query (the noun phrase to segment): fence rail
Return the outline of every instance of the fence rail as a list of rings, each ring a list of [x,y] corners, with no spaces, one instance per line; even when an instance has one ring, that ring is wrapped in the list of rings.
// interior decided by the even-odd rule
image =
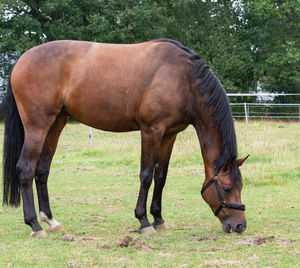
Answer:
[[[232,111],[234,118],[245,118],[246,124],[250,118],[255,118],[255,119],[259,118],[264,119],[285,119],[300,120],[300,104],[292,103],[285,104],[267,103],[248,103],[231,103]]]
[[[242,97],[255,97],[253,96],[260,97],[264,97],[271,96],[269,97],[284,96],[300,96],[300,93],[227,93],[228,98],[229,97],[233,96]]]
[[[266,102],[272,100],[276,97],[293,96],[300,96],[300,93],[287,93],[289,94],[281,93],[244,93],[240,94],[232,93],[227,94],[230,100],[230,97],[255,97],[259,102],[242,102],[238,103],[234,102],[230,103],[232,110],[234,118],[245,118],[246,124],[250,118],[259,119],[270,119],[293,120],[300,120],[300,103],[276,103]]]

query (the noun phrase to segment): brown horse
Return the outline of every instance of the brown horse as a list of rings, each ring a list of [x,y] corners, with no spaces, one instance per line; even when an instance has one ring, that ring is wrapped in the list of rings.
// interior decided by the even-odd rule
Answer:
[[[20,192],[22,193],[24,220],[32,229],[34,237],[47,235],[38,222],[34,206],[33,189],[33,177],[36,183],[41,221],[49,223],[49,231],[60,231],[62,226],[53,218],[50,208],[47,185],[50,166],[61,133],[70,115],[81,123],[103,130],[117,132],[140,130],[142,143],[140,173],[140,187],[135,214],[141,225],[139,229],[139,233],[155,233],[155,228],[166,228],[161,212],[161,198],[166,179],[169,161],[176,135],[192,124],[195,128],[200,142],[205,168],[205,180],[203,184],[202,195],[215,214],[223,224],[223,230],[241,232],[247,227],[241,199],[242,182],[239,167],[247,158],[237,160],[237,151],[235,131],[231,111],[226,94],[219,81],[210,69],[195,53],[176,41],[165,39],[160,39],[138,44],[126,45],[97,43],[78,41],[55,41],[32,48],[20,57],[11,74],[10,84],[3,105],[5,117],[4,164],[4,193],[3,203],[18,206],[20,202]],[[154,175],[155,186],[150,211],[154,218],[152,225],[147,218],[146,207],[148,192]],[[216,187],[209,187],[212,183]]]

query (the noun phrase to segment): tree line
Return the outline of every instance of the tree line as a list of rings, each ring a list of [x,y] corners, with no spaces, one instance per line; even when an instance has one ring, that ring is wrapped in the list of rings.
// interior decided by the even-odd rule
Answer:
[[[0,76],[3,82],[0,86],[0,92],[4,92],[11,69],[19,56],[31,47],[54,40],[63,39],[81,40],[112,43],[135,43],[163,37],[177,40],[194,51],[211,67],[228,92],[247,92],[257,90],[258,82],[263,90],[275,92],[300,92],[296,85],[300,80],[299,76],[300,56],[299,47],[300,23],[299,19],[300,5],[300,0],[193,0],[63,0],[1,0],[0,7]]]

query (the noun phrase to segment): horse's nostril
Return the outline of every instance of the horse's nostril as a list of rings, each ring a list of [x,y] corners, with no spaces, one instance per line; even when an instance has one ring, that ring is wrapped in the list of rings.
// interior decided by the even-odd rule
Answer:
[[[236,232],[240,233],[244,231],[246,229],[246,225],[242,224],[238,224],[236,227]]]
[[[225,224],[227,223],[223,224],[222,228],[224,232],[229,233],[231,232],[231,228],[230,224]]]

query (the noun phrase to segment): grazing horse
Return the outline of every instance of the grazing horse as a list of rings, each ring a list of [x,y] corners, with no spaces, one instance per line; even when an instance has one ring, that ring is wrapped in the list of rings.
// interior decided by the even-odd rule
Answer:
[[[223,225],[223,232],[242,232],[246,229],[245,208],[241,203],[242,180],[239,168],[246,159],[237,159],[237,150],[235,130],[230,106],[224,89],[209,67],[195,53],[176,41],[167,39],[161,39],[137,44],[123,45],[64,40],[51,42],[30,49],[20,57],[11,74],[9,86],[3,105],[5,124],[3,180],[3,203],[7,205],[18,206],[22,194],[24,217],[24,222],[33,229],[32,237],[47,235],[37,220],[34,204],[33,191],[33,178],[35,178],[41,220],[49,224],[49,231],[61,231],[61,225],[53,218],[49,203],[47,183],[51,162],[56,149],[59,137],[70,116],[83,124],[102,130],[117,132],[141,130],[141,140],[140,188],[135,213],[136,218],[140,221],[139,233],[155,233],[156,228],[167,228],[161,213],[162,190],[165,184],[170,156],[177,134],[187,128],[190,124],[195,127],[200,144],[205,168],[205,179],[202,190],[202,196]],[[150,212],[154,218],[154,223],[150,223],[147,216],[146,208],[148,191],[154,176],[155,185]]]

